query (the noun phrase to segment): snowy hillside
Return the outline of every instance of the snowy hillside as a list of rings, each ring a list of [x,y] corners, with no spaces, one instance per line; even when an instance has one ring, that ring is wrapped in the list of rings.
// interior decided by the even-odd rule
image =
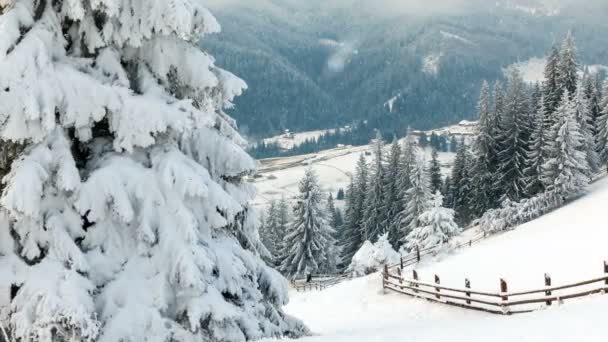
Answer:
[[[563,342],[578,341],[606,341],[605,318],[608,313],[608,296],[599,295],[568,301],[563,304],[532,313],[508,317],[476,312],[434,304],[393,293],[382,294],[380,274],[374,275],[347,282],[321,292],[292,293],[291,303],[286,308],[288,312],[304,320],[312,330],[320,335],[302,340],[306,342],[367,341],[505,341]],[[490,238],[470,248],[423,262],[417,269],[423,281],[429,281],[434,273],[441,276],[442,284],[446,286],[462,287],[465,277],[470,278],[474,289],[498,290],[499,278],[508,279],[511,290],[535,288],[542,288],[544,272],[550,273],[555,285],[596,277],[603,275],[602,261],[608,259],[608,229],[599,217],[608,200],[608,179],[604,179],[593,185],[587,196],[559,210],[504,234]]]

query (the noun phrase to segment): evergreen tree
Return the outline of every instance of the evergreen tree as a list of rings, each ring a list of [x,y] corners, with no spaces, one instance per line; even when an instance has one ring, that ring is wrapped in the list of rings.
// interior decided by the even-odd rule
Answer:
[[[495,135],[496,128],[494,125],[497,120],[493,117],[494,113],[491,108],[490,92],[488,83],[484,81],[482,85],[480,96],[478,103],[478,110],[479,120],[477,134],[474,144],[474,156],[473,158],[471,186],[472,194],[472,211],[473,215],[478,216],[482,215],[485,211],[496,206],[498,201],[497,194],[494,187],[494,180],[496,175],[497,159],[497,149]]]
[[[419,216],[428,208],[431,195],[430,190],[430,184],[428,174],[425,165],[425,161],[421,154],[418,154],[412,167],[411,172],[411,188],[406,192],[405,199],[405,206],[402,212],[399,216],[401,219],[401,242],[405,244],[408,242],[407,238],[414,229],[420,226]]]
[[[443,207],[443,197],[440,192],[436,192],[432,197],[426,211],[420,215],[419,222],[419,226],[413,229],[407,237],[408,242],[405,249],[412,250],[416,248],[422,249],[439,246],[448,242],[450,238],[457,235],[460,231],[460,229],[454,220],[454,210]]]
[[[384,224],[387,228],[389,234],[389,238],[392,242],[398,240],[399,225],[397,220],[395,219],[402,209],[402,205],[400,183],[400,177],[402,157],[402,151],[398,140],[395,138],[392,144],[388,158],[386,168],[385,187],[384,191],[385,197],[386,219]]]
[[[432,149],[432,156],[429,169],[430,179],[430,188],[432,193],[441,192],[443,187],[443,183],[442,179],[441,168],[438,158],[438,153],[436,149]]]
[[[599,143],[600,119],[602,110],[601,106],[601,102],[602,96],[598,82],[597,76],[595,77],[587,76],[584,80],[585,95],[589,105],[590,116],[593,135],[595,138],[596,148],[596,152],[599,153],[597,146]]]
[[[597,136],[598,144],[598,152],[601,163],[602,164],[606,165],[608,161],[608,81],[606,81],[603,86],[602,97],[600,104],[601,111],[597,126],[598,126],[598,138]]]
[[[582,82],[577,88],[573,100],[574,114],[579,126],[579,131],[582,137],[582,143],[581,150],[586,156],[588,167],[588,172],[587,176],[591,179],[600,169],[600,159],[597,153],[597,146],[595,141],[592,115],[588,98],[586,97],[585,90]]]
[[[366,197],[364,212],[364,219],[363,223],[364,239],[372,242],[376,241],[377,237],[385,233],[387,228],[387,217],[386,219],[387,210],[385,198],[385,170],[384,161],[383,142],[379,131],[374,142],[374,165],[370,173],[368,191]]]
[[[345,198],[345,193],[343,188],[340,188],[337,193],[336,198],[336,200],[343,201]]]
[[[412,170],[416,162],[417,155],[419,154],[419,150],[410,131],[404,140],[402,155],[400,165],[400,169],[398,173],[399,178],[397,183],[399,194],[398,192],[398,197],[394,204],[395,206],[394,210],[398,212],[398,214],[390,217],[390,226],[392,230],[389,235],[390,240],[392,245],[398,249],[401,246],[403,237],[403,223],[405,219],[403,216],[405,207],[405,203],[408,190],[412,188]]]
[[[271,264],[275,265],[277,262],[277,258],[282,248],[282,236],[279,236],[279,216],[278,207],[276,201],[272,201],[269,206],[267,212],[264,216],[265,224],[264,222],[263,228],[260,228],[260,235],[264,244],[270,255]]]
[[[450,139],[450,152],[455,153],[457,153],[459,146],[457,141],[456,136],[452,135]]]
[[[560,56],[560,51],[556,44],[552,48],[548,58],[544,73],[543,93],[545,112],[547,116],[546,125],[544,128],[547,132],[552,128],[555,121],[553,114],[556,110],[559,104],[562,94],[562,88],[558,86],[559,78]]]
[[[556,116],[557,120],[552,130],[552,138],[550,141],[548,157],[543,167],[543,181],[548,191],[554,191],[558,193],[565,199],[567,199],[577,195],[584,191],[589,181],[588,173],[589,169],[585,153],[582,150],[584,142],[583,136],[580,132],[580,127],[576,117],[576,110],[574,101],[570,100],[569,94],[566,90],[563,95],[561,103],[556,112]]]
[[[340,243],[342,252],[341,257],[343,267],[348,266],[353,256],[363,244],[365,240],[363,236],[363,215],[367,190],[368,169],[366,161],[363,155],[361,155],[357,164],[355,175],[346,191],[345,221],[342,230],[342,234]]]
[[[545,106],[544,95],[540,101],[540,106],[530,123],[531,127],[531,135],[529,145],[529,149],[526,167],[524,171],[525,179],[525,193],[528,198],[544,191],[544,185],[542,179],[542,168],[547,155],[547,148],[550,137],[550,130],[545,130],[547,118]]]
[[[284,258],[281,263],[281,269],[284,274],[290,277],[302,276],[313,273],[334,272],[336,268],[335,243],[333,236],[334,231],[330,226],[326,210],[326,206],[317,176],[312,169],[307,169],[305,174],[299,185],[299,193],[297,197],[297,203],[294,208],[294,216],[285,239],[285,250],[283,254]]]
[[[327,210],[330,220],[330,224],[332,228],[336,231],[342,226],[342,216],[340,212],[340,210],[335,207],[334,200],[332,194],[330,193],[328,197],[327,204]]]
[[[0,251],[3,274],[0,285],[4,292],[13,286],[10,310],[2,310],[2,320],[13,341],[247,341],[266,337],[297,336],[306,331],[300,324],[283,313],[280,307],[287,303],[287,283],[259,258],[266,253],[260,240],[246,176],[254,173],[257,164],[242,148],[245,142],[237,131],[235,123],[224,111],[247,86],[242,80],[215,65],[215,59],[197,47],[203,36],[220,31],[219,23],[200,1],[79,1],[13,0],[0,2],[0,67],[2,75],[0,138],[21,147],[3,146],[4,171],[11,169],[5,177],[0,210]]]
[[[510,76],[508,89],[506,94],[504,112],[500,124],[500,132],[498,137],[499,141],[498,164],[499,179],[497,179],[496,188],[502,190],[503,194],[501,201],[507,198],[513,201],[518,201],[524,197],[526,184],[525,183],[524,170],[526,166],[528,155],[528,144],[530,137],[529,114],[529,105],[525,85],[518,70],[514,70]]]
[[[578,82],[578,66],[575,43],[571,32],[569,31],[562,44],[559,56],[559,61],[557,75],[557,86],[559,90],[559,94],[562,95],[566,91],[572,98],[576,94]]]
[[[469,223],[473,215],[472,180],[472,174],[471,166],[473,159],[467,145],[462,143],[456,156],[452,170],[452,175],[450,179],[450,188],[449,195],[451,198],[449,203],[455,211],[458,220],[463,226]]]

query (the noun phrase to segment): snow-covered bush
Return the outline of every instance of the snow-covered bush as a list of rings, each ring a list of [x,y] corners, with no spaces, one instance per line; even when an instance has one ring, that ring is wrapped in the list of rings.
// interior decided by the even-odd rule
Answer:
[[[0,5],[0,140],[25,145],[3,181],[5,186],[0,203],[0,289],[14,288],[9,306],[0,306],[2,323],[19,342],[77,341],[123,342],[156,341],[244,341],[270,336],[299,336],[306,328],[283,313],[280,307],[287,302],[287,285],[284,279],[260,260],[263,249],[249,203],[254,191],[242,178],[254,171],[256,162],[243,151],[244,140],[238,134],[235,123],[223,111],[246,86],[243,81],[216,66],[213,58],[196,47],[203,35],[219,31],[219,24],[198,0],[96,0],[3,0]]]
[[[495,233],[508,230],[537,218],[563,205],[564,201],[563,197],[555,191],[547,191],[529,199],[525,199],[519,202],[514,202],[507,200],[503,202],[502,208],[489,210],[482,217],[479,221],[479,225],[484,232]]]
[[[349,267],[348,267],[347,272],[351,272],[355,276],[364,276],[381,270],[386,265],[395,264],[399,262],[400,256],[392,247],[388,239],[388,234],[384,234],[379,237],[377,242],[373,244],[369,241],[365,241],[363,245],[354,256]]]

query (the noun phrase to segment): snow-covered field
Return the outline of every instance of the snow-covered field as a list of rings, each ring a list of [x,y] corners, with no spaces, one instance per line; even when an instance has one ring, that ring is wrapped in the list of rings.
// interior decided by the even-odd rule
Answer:
[[[316,139],[327,133],[331,133],[335,132],[335,129],[328,129],[324,130],[309,131],[298,133],[287,133],[264,139],[265,144],[269,144],[276,143],[281,148],[286,149],[290,149],[300,145],[307,141],[307,140]]]
[[[458,341],[477,342],[486,341],[501,342],[526,341],[535,342],[578,341],[591,342],[608,341],[608,332],[605,328],[605,320],[608,314],[608,296],[598,295],[570,301],[541,311],[513,316],[498,316],[439,305],[393,293],[382,294],[380,274],[346,282],[321,292],[293,293],[291,302],[286,308],[287,312],[300,318],[318,335],[304,339],[303,342],[378,341],[406,341],[429,342]],[[442,285],[461,287],[465,276],[470,278],[474,289],[484,289],[496,291],[501,277],[508,279],[512,290],[527,288],[542,288],[544,272],[552,274],[554,285],[603,276],[602,260],[608,260],[608,227],[604,224],[603,210],[608,202],[608,178],[593,184],[590,194],[559,210],[504,234],[493,237],[479,244],[433,260],[428,260],[417,267],[422,279],[427,281],[434,272],[442,276]]]
[[[350,181],[350,177],[354,172],[360,155],[370,151],[370,146],[361,146],[359,147],[350,147],[338,148],[308,155],[263,160],[256,179],[252,180],[257,189],[257,196],[252,204],[257,207],[264,207],[272,200],[278,200],[283,196],[287,199],[293,199],[298,191],[298,185],[307,167],[312,167],[317,174],[324,191],[333,193],[334,197],[339,189],[346,189]],[[453,153],[439,153],[439,159],[444,171],[448,172],[455,156]],[[431,159],[431,150],[426,148],[427,160]],[[371,164],[373,156],[369,152],[366,158]],[[391,146],[386,145],[387,152]]]

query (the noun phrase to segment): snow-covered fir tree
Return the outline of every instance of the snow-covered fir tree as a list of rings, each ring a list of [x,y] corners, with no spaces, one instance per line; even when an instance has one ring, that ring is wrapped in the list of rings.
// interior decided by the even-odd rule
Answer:
[[[601,164],[607,165],[608,161],[608,81],[605,81],[603,87],[601,100],[599,104],[600,110],[600,115],[596,124],[597,128],[597,149]]]
[[[327,211],[329,216],[330,222],[331,227],[336,231],[342,226],[343,222],[342,215],[340,209],[335,207],[335,203],[333,197],[334,196],[330,193],[328,196],[327,203]]]
[[[473,214],[473,199],[474,199],[472,190],[473,174],[472,176],[473,169],[472,165],[474,160],[467,144],[461,143],[456,156],[452,170],[452,174],[450,178],[450,188],[449,195],[452,201],[448,201],[447,205],[455,210],[457,219],[462,225],[468,224],[474,215]]]
[[[573,98],[574,115],[579,125],[579,131],[582,137],[582,143],[581,150],[586,156],[588,167],[588,172],[587,176],[591,178],[600,170],[600,159],[597,153],[597,148],[596,139],[594,135],[594,124],[590,108],[590,104],[585,92],[584,85],[583,87],[584,81],[580,81],[582,82],[577,86],[575,94]]]
[[[390,227],[394,230],[390,232],[389,237],[391,244],[397,248],[400,248],[403,242],[404,234],[403,230],[406,219],[404,216],[404,212],[407,193],[412,187],[412,169],[416,162],[417,157],[420,151],[415,141],[415,138],[408,127],[408,131],[403,143],[401,160],[397,183],[399,193],[397,201],[395,204],[395,210],[398,210],[398,214],[390,217]]]
[[[360,155],[356,168],[355,175],[352,179],[346,193],[345,221],[341,233],[341,241],[339,241],[341,247],[343,266],[348,266],[353,256],[359,249],[365,240],[363,236],[362,225],[363,227],[363,215],[366,195],[367,191],[368,167],[364,155]]]
[[[375,243],[378,236],[384,234],[387,228],[387,220],[386,215],[387,211],[385,199],[385,176],[384,153],[383,149],[384,145],[379,131],[373,144],[374,158],[374,163],[369,175],[369,180],[368,191],[365,199],[363,225],[364,239]]]
[[[454,220],[454,210],[443,207],[443,197],[440,192],[436,192],[431,198],[427,209],[419,216],[419,225],[410,232],[407,239],[406,249],[411,250],[418,248],[422,249],[426,248],[439,246],[448,242],[451,238],[459,233],[460,229]]]
[[[82,1],[7,0],[1,2],[0,31],[0,132],[1,140],[24,145],[23,153],[10,166],[0,204],[0,261],[3,271],[0,288],[15,288],[9,307],[2,307],[3,324],[17,341],[243,341],[282,335],[299,336],[306,330],[279,309],[287,300],[287,284],[278,273],[265,265],[259,256],[264,250],[259,238],[256,220],[248,203],[254,191],[242,178],[254,172],[256,162],[243,151],[244,141],[237,133],[235,123],[223,111],[247,85],[235,76],[215,66],[213,58],[197,48],[202,36],[219,31],[220,25],[199,0],[157,1]]]
[[[516,202],[525,196],[525,178],[523,173],[526,166],[528,156],[528,152],[527,148],[530,135],[529,118],[529,107],[528,98],[524,82],[518,70],[513,70],[509,78],[509,83],[504,104],[504,112],[502,115],[500,123],[500,132],[498,135],[499,151],[497,155],[498,159],[498,170],[500,178],[496,180],[496,188],[502,190],[503,195],[501,201],[507,198]]]
[[[550,139],[550,130],[545,130],[547,118],[547,113],[545,107],[544,95],[539,102],[541,108],[537,108],[536,113],[532,116],[532,120],[530,121],[531,133],[528,149],[527,164],[524,170],[525,180],[525,194],[528,196],[533,196],[544,191],[544,184],[542,180],[542,168],[548,151],[548,143]]]
[[[476,216],[480,215],[487,210],[496,206],[499,199],[494,187],[494,180],[496,176],[497,156],[498,149],[496,145],[496,140],[495,133],[497,129],[495,125],[497,121],[494,117],[494,113],[491,108],[491,102],[489,84],[484,80],[481,90],[477,107],[479,118],[476,138],[473,147],[473,160],[471,185],[472,195],[472,213]]]
[[[261,229],[260,227],[260,235],[264,244],[271,256],[271,264],[277,267],[279,266],[282,259],[281,255],[283,248],[283,242],[286,232],[288,221],[288,209],[286,201],[282,198],[280,202],[272,201],[264,217],[265,219],[265,223]]]
[[[556,84],[559,90],[559,95],[563,95],[566,91],[571,97],[575,96],[578,84],[579,76],[578,77],[579,67],[577,57],[577,51],[572,33],[569,30],[562,44],[559,55],[559,63],[557,67],[557,77]]]
[[[334,231],[329,224],[329,220],[326,210],[326,205],[323,193],[320,187],[317,175],[309,168],[300,182],[299,187],[299,192],[293,212],[294,216],[284,240],[283,259],[281,263],[281,272],[290,277],[302,276],[314,273],[335,272],[337,259],[333,235]]]
[[[543,128],[547,131],[551,129],[554,123],[553,114],[557,108],[561,99],[562,89],[558,86],[559,76],[560,54],[560,49],[554,44],[548,57],[544,72],[543,93],[544,105],[547,116],[546,126]]]
[[[552,138],[549,142],[548,156],[543,166],[543,181],[547,190],[557,192],[565,199],[578,195],[586,190],[589,180],[589,167],[587,161],[586,154],[582,151],[584,138],[580,131],[580,126],[576,118],[576,110],[574,101],[570,99],[569,93],[565,91],[562,97],[562,101],[555,114],[557,120],[552,129]]]
[[[387,158],[385,184],[384,194],[386,213],[385,217],[386,219],[384,224],[386,227],[390,241],[398,240],[399,222],[394,218],[401,212],[403,201],[401,198],[400,179],[402,156],[402,150],[398,140],[394,139]]]
[[[438,154],[437,150],[433,148],[431,156],[431,159],[429,167],[430,185],[430,189],[433,194],[438,191],[441,192],[443,187],[443,183],[442,179],[441,168],[438,158]]]
[[[411,188],[405,193],[405,207],[399,216],[401,219],[401,242],[407,245],[409,233],[420,226],[419,217],[428,207],[431,194],[428,173],[425,166],[426,163],[422,154],[418,154],[411,169]]]

